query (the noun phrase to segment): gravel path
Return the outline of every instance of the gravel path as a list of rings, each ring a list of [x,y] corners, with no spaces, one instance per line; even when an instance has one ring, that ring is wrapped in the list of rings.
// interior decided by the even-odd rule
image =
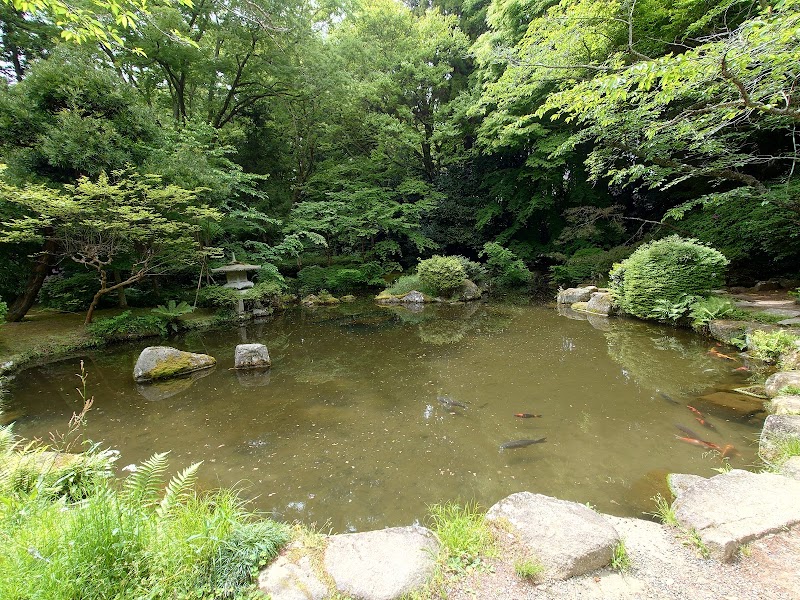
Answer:
[[[623,575],[608,569],[566,581],[535,584],[521,580],[513,571],[513,560],[494,559],[494,572],[475,573],[453,584],[447,592],[447,600],[502,599],[571,599],[592,600],[596,599],[621,600],[648,599],[669,600],[783,600],[800,599],[800,529],[795,529],[751,543],[746,556],[731,564],[722,564],[714,560],[700,558],[695,548],[685,545],[677,531],[652,522],[606,516],[624,540],[631,563],[630,569]],[[501,556],[513,554],[513,548],[503,547]]]

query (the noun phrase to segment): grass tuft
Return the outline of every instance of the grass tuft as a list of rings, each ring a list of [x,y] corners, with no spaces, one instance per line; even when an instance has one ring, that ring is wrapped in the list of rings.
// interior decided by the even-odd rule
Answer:
[[[458,572],[471,570],[481,566],[485,557],[496,554],[495,539],[486,521],[484,513],[480,511],[478,505],[474,503],[468,503],[462,507],[455,503],[429,505],[430,521],[431,529],[437,534],[447,553],[446,561],[448,569]]]
[[[629,556],[623,540],[621,540],[614,546],[611,561],[611,568],[620,573],[626,572],[630,569],[631,565],[630,557]]]
[[[544,573],[545,569],[538,561],[530,559],[515,560],[514,567],[514,571],[518,577],[531,581],[537,581]]]
[[[675,515],[675,513],[670,502],[664,498],[661,494],[658,494],[652,498],[656,505],[656,511],[650,514],[660,519],[659,520],[664,524],[671,527],[677,527],[679,524]]]

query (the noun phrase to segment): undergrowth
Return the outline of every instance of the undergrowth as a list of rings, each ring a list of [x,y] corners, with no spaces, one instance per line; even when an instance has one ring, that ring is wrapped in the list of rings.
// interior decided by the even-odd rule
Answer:
[[[476,503],[468,503],[463,506],[453,503],[429,505],[430,523],[431,529],[437,534],[446,552],[446,565],[449,571],[464,572],[485,566],[485,558],[496,554],[495,540],[483,514]]]

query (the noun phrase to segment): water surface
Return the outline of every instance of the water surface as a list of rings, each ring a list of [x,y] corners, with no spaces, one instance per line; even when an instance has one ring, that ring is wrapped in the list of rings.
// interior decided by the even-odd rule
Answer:
[[[722,464],[718,456],[676,439],[676,424],[686,425],[714,444],[733,444],[742,453],[731,461],[736,468],[755,464],[755,441],[763,415],[748,416],[743,408],[729,409],[699,397],[747,383],[744,375],[733,370],[739,364],[709,355],[710,342],[688,332],[620,319],[575,320],[559,316],[552,307],[478,304],[449,307],[428,306],[418,312],[360,303],[331,308],[292,309],[266,322],[223,331],[195,333],[167,342],[177,348],[214,355],[219,365],[203,377],[174,381],[162,386],[137,386],[132,380],[132,367],[146,341],[84,355],[95,406],[89,415],[87,435],[122,450],[120,466],[142,461],[155,452],[169,450],[175,468],[202,460],[201,483],[206,486],[235,486],[260,509],[282,519],[324,524],[339,532],[408,524],[424,518],[427,503],[475,500],[486,507],[512,492],[526,490],[591,504],[604,512],[635,517],[653,509],[651,499],[669,470],[710,475]],[[46,437],[50,430],[63,428],[80,401],[75,389],[80,357],[25,370],[13,382],[10,408],[27,414],[17,425],[19,435]],[[274,362],[270,372],[247,374],[231,370],[236,343],[266,343]],[[695,421],[687,403],[703,411],[718,430],[710,432]],[[506,441],[545,438],[545,442],[510,450],[499,449]],[[466,408],[441,403],[440,396],[464,404]],[[536,413],[541,418],[519,419],[514,413]]]

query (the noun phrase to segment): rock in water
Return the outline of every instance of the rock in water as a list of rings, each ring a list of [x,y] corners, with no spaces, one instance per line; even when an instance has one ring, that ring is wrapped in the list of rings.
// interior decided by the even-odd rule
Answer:
[[[254,343],[255,344],[240,344],[236,346],[235,353],[235,369],[267,368],[271,366],[271,361],[266,345]]]
[[[584,505],[528,492],[520,492],[501,500],[488,511],[486,518],[491,521],[503,520],[511,525],[512,531],[526,549],[531,558],[540,561],[545,568],[545,576],[552,579],[565,579],[601,568],[610,563],[615,545],[619,542],[619,536],[613,526],[600,515]]]
[[[772,405],[772,413],[779,415],[800,415],[800,395],[782,395],[774,398],[771,403]]]
[[[596,315],[608,316],[612,314],[613,310],[613,300],[611,294],[607,292],[593,292],[585,310]]]
[[[424,295],[418,291],[414,290],[409,292],[405,295],[400,298],[401,303],[424,303],[425,299]]]
[[[183,352],[171,347],[155,346],[157,347],[148,347],[143,350],[138,358],[133,372],[134,380],[139,383],[159,380],[186,374],[212,367],[216,364],[216,359],[208,355]]]
[[[557,304],[566,304],[570,305],[577,302],[588,302],[590,299],[593,293],[598,291],[597,286],[587,286],[585,287],[569,288],[558,292],[557,299]]]
[[[741,545],[800,523],[800,482],[778,475],[767,473],[756,474],[740,470],[733,470],[693,484],[675,500],[673,507],[677,520],[685,528],[695,530],[701,540],[715,558],[724,561],[731,561]]]
[[[431,530],[417,526],[411,526],[333,536],[329,538],[324,560],[325,569],[334,581],[338,591],[344,595],[363,600],[394,600],[411,593],[425,585],[435,569],[436,559],[440,544]]]
[[[478,299],[481,297],[481,290],[475,283],[466,278],[457,294],[460,300],[465,301],[470,301]]]

